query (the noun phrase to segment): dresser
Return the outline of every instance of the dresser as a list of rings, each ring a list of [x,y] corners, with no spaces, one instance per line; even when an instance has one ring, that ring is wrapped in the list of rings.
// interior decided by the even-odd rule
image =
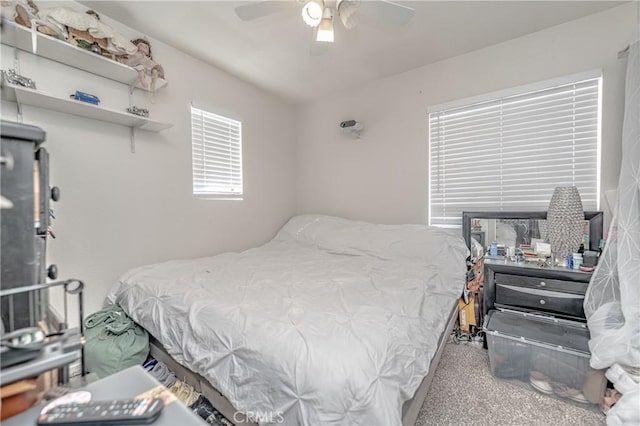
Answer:
[[[504,257],[485,256],[487,250],[473,234],[479,230],[486,233],[486,241],[495,241],[505,247],[522,247],[537,239],[545,240],[547,235],[546,212],[463,212],[463,234],[471,252],[471,263],[483,257],[483,329],[492,374],[496,377],[524,382],[533,390],[582,405],[598,404],[605,393],[606,381],[604,372],[590,368],[589,332],[583,306],[592,273],[560,267],[541,267],[532,262],[513,262]],[[585,212],[585,238],[591,251],[597,251],[602,235],[602,212]]]
[[[485,258],[484,309],[485,314],[494,309],[509,309],[582,322],[586,322],[583,305],[585,295],[592,273],[569,269],[562,267],[540,267],[535,264]]]

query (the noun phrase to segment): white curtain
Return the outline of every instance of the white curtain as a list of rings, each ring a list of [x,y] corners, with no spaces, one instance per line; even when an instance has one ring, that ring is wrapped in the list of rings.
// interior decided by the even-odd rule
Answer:
[[[636,41],[629,48],[626,79],[625,108],[622,141],[622,160],[615,213],[612,221],[606,246],[589,286],[584,305],[591,337],[589,344],[591,352],[591,367],[598,369],[610,368],[608,378],[613,373],[626,375],[626,372],[640,373],[640,41]],[[640,421],[640,411],[637,406],[638,391],[640,385],[632,389],[621,380],[618,384],[612,380],[624,396],[608,414],[607,423],[616,424]],[[632,408],[627,413],[626,408]],[[624,416],[631,414],[632,418]]]

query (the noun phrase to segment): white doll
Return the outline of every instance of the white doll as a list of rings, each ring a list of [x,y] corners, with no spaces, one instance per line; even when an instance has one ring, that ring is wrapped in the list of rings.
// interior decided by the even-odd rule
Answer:
[[[140,83],[143,88],[153,91],[155,90],[156,84],[158,78],[164,78],[164,71],[163,67],[152,59],[151,52],[151,47],[149,41],[141,38],[131,41],[137,48],[137,52],[124,58],[123,59],[123,63],[137,70]],[[151,76],[151,81],[150,86],[147,80],[147,75]]]

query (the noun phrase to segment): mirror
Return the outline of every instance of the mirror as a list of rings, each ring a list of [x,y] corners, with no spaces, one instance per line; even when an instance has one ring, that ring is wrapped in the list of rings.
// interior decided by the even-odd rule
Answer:
[[[463,212],[463,233],[465,240],[473,255],[475,246],[480,245],[486,253],[490,254],[489,246],[495,240],[500,248],[499,256],[513,256],[509,249],[522,248],[526,249],[537,242],[547,242],[547,233],[546,212]],[[602,237],[603,212],[585,212],[584,238],[585,249],[597,251]]]
[[[509,247],[518,247],[531,245],[537,241],[547,242],[547,225],[546,220],[536,219],[505,219],[471,218],[471,238],[486,248],[495,240],[498,245]],[[585,220],[584,225],[585,245],[589,247],[589,221]]]

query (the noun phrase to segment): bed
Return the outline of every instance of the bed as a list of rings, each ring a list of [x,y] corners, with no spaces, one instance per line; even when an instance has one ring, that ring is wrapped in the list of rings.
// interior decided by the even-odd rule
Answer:
[[[268,244],[239,253],[227,253],[205,258],[173,261],[140,267],[127,272],[111,290],[107,299],[119,305],[154,337],[153,354],[174,361],[174,367],[183,366],[178,375],[195,373],[190,380],[201,384],[206,396],[231,420],[237,423],[330,424],[394,425],[414,423],[454,316],[455,306],[465,283],[467,249],[459,231],[412,225],[376,225],[327,216],[303,215],[292,218]],[[248,418],[238,418],[238,413],[248,414]]]

